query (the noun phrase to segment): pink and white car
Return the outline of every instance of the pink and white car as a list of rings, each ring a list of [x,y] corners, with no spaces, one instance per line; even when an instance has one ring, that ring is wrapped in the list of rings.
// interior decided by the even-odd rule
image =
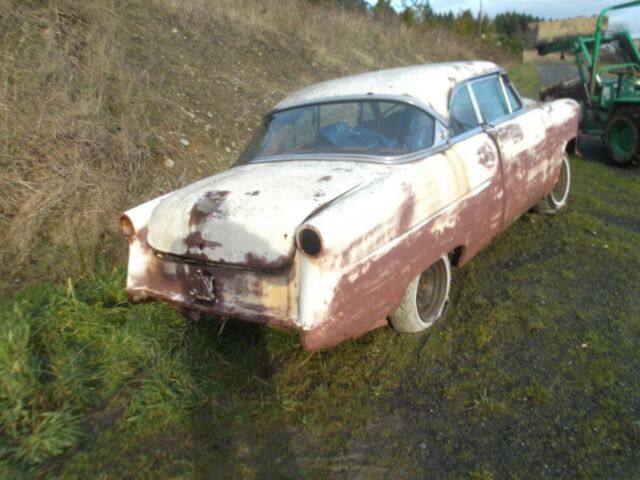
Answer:
[[[461,62],[417,66],[367,73],[333,80],[308,87],[285,98],[269,113],[234,167],[129,210],[121,216],[120,225],[130,244],[126,291],[131,302],[154,300],[170,303],[185,313],[243,320],[299,330],[305,349],[322,349],[388,324],[403,332],[418,332],[428,327],[440,317],[448,297],[452,266],[462,266],[516,219],[536,205],[547,211],[556,211],[566,204],[570,185],[568,153],[576,149],[580,106],[573,100],[557,100],[543,104],[520,98],[503,69],[490,62]]]

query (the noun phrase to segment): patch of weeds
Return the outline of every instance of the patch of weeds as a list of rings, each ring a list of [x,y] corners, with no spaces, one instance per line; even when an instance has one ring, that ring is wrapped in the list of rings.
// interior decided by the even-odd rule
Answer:
[[[483,413],[487,413],[502,414],[506,413],[508,409],[507,405],[503,402],[498,401],[488,395],[485,388],[484,391],[477,398],[473,400],[469,408],[477,411]]]
[[[481,323],[479,323],[474,333],[475,343],[478,348],[482,349],[489,344],[493,337],[492,329],[488,326]]]
[[[0,400],[2,407],[0,422],[4,434],[1,441],[4,458],[26,468],[40,464],[76,445],[85,435],[84,418],[87,413],[127,384],[145,365],[159,354],[163,323],[161,306],[142,306],[134,316],[126,305],[121,287],[123,280],[123,271],[101,272],[99,279],[74,285],[70,279],[67,284],[55,287],[45,284],[24,292],[11,300],[5,299],[0,317]],[[178,330],[174,329],[163,332],[173,336]]]
[[[573,280],[576,278],[575,273],[569,270],[562,270],[562,275],[563,279],[568,281]]]
[[[518,387],[511,393],[511,399],[516,402],[529,402],[534,405],[545,405],[551,398],[551,390],[537,382],[533,382],[532,384]]]
[[[543,331],[545,328],[545,324],[542,320],[538,319],[532,319],[534,320],[529,320],[527,324],[527,328],[531,333],[535,333]]]
[[[614,383],[616,378],[617,366],[616,362],[606,358],[599,358],[591,362],[586,372],[588,377],[595,387],[601,388],[605,388],[610,386]]]
[[[463,474],[456,478],[467,480],[493,480],[495,477],[492,472],[484,467],[477,467],[471,471]]]
[[[51,458],[59,455],[72,446],[81,438],[83,433],[78,415],[74,415],[68,411],[69,407],[65,406],[54,411],[40,413],[36,415],[31,414],[26,423],[23,418],[18,422],[23,426],[28,426],[28,432],[19,439],[19,444],[9,450],[11,457],[17,460],[17,462],[23,465],[39,464]]]

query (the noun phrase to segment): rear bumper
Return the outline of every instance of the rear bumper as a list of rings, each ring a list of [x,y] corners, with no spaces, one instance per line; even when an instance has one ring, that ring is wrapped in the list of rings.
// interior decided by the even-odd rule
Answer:
[[[297,308],[297,287],[295,262],[285,269],[276,271],[239,268],[183,261],[182,259],[156,253],[146,243],[146,229],[142,229],[130,240],[130,244],[126,292],[131,303],[137,303],[154,300],[171,304],[182,310],[198,312],[209,315],[230,316],[249,321],[287,328],[296,328]]]
[[[306,261],[296,255],[288,267],[281,270],[269,270],[249,269],[187,261],[181,258],[156,253],[148,245],[146,239],[147,228],[143,226],[130,240],[126,293],[131,303],[140,303],[153,300],[171,304],[184,313],[192,312],[238,319],[285,329],[294,329],[299,332],[303,347],[308,350],[317,350],[327,348],[387,324],[386,318],[387,306],[372,302],[368,292],[370,286],[366,279],[349,282],[347,277],[356,273],[361,266],[357,263],[348,273],[331,271],[332,275],[316,278],[301,274],[305,269],[300,265]],[[353,307],[348,300],[352,296],[363,297],[362,305]],[[301,295],[301,283],[306,283],[305,295]],[[351,286],[344,289],[345,281]]]

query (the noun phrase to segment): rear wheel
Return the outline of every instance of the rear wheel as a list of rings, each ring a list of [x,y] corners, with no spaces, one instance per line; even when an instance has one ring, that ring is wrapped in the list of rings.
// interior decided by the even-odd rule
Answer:
[[[412,280],[405,292],[398,308],[390,317],[391,325],[400,332],[411,333],[419,332],[431,326],[443,313],[448,297],[451,279],[451,266],[447,256],[443,256],[433,265]]]
[[[622,167],[628,167],[637,162],[638,156],[640,153],[640,107],[630,106],[617,109],[608,122],[605,129],[605,141],[611,161],[615,165]]]

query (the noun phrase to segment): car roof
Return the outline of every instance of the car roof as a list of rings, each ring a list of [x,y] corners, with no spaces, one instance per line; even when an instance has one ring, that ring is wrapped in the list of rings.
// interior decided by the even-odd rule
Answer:
[[[485,61],[436,63],[397,68],[364,73],[335,79],[313,85],[293,93],[279,102],[273,110],[279,110],[338,97],[368,95],[387,95],[404,96],[417,100],[430,107],[444,118],[448,120],[448,105],[451,92],[459,84],[469,79],[503,70],[494,63]]]

